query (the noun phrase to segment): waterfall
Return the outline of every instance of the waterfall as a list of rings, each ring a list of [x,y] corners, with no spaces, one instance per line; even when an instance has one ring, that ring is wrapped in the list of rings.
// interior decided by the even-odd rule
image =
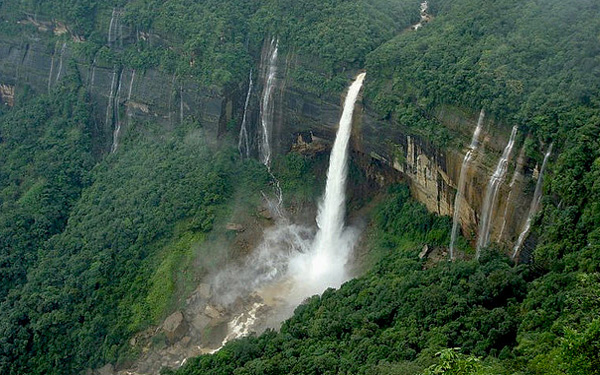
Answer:
[[[62,72],[63,62],[63,57],[66,47],[66,43],[63,43],[62,45],[60,59],[59,57],[59,62],[58,71],[56,77],[55,82],[58,82],[60,78]]]
[[[131,99],[132,92],[134,80],[135,79],[136,69],[132,70],[132,74],[128,91],[128,95],[127,100],[130,101]]]
[[[117,74],[116,67],[114,68],[112,77],[109,95],[107,105],[105,124],[106,128],[110,125],[111,121],[112,108],[113,104],[113,99],[115,91],[116,83],[116,76]]]
[[[247,112],[252,91],[253,87],[253,81],[252,70],[250,70],[249,77],[249,82],[247,94],[245,99],[244,108],[241,126],[239,135],[238,148],[241,156],[248,158],[250,157],[250,150],[248,133],[247,126]]]
[[[54,49],[53,53],[51,57],[51,64],[48,79],[48,92],[50,92],[51,88],[52,78],[54,66],[54,58],[56,54],[56,49],[58,42],[59,41],[57,41],[54,47]]]
[[[518,238],[513,250],[512,258],[514,259],[522,246],[527,235],[531,227],[532,221],[534,216],[537,212],[541,198],[542,190],[543,176],[547,163],[548,159],[552,152],[553,144],[550,145],[544,157],[542,165],[539,174],[533,196],[530,206],[526,222],[524,227]]]
[[[117,13],[117,9],[115,8],[113,8],[110,22],[109,27],[107,41],[108,45],[110,46],[114,40],[112,37],[113,30],[115,26],[116,19]]]
[[[508,196],[506,200],[504,211],[502,217],[502,224],[501,229],[498,236],[498,241],[502,240],[506,226],[508,218],[508,212],[511,205],[513,194],[513,189],[515,185],[517,180],[521,174],[519,170],[521,163],[521,159],[524,153],[524,145],[521,149],[520,154],[517,160],[517,165],[513,174],[513,176],[509,185],[509,192]]]
[[[347,94],[335,141],[331,153],[325,192],[317,217],[318,230],[309,253],[300,255],[291,261],[290,269],[295,279],[294,285],[302,291],[303,297],[322,292],[326,287],[339,287],[347,278],[345,266],[355,238],[345,231],[344,227],[345,205],[345,193],[347,173],[348,147],[355,104],[366,73],[361,73],[351,85]]]
[[[112,108],[112,116],[114,123],[113,139],[113,143],[111,147],[111,154],[117,151],[120,132],[121,128],[121,124],[119,116],[119,107],[120,95],[122,84],[122,79],[123,71],[121,71],[118,81],[118,88],[116,94],[113,99]]]
[[[184,119],[184,110],[183,91],[183,86],[181,83],[179,92],[180,96],[180,124],[182,124]]]
[[[501,185],[504,181],[508,168],[508,161],[514,145],[517,132],[517,126],[514,126],[511,133],[509,141],[504,150],[493,174],[487,186],[481,214],[481,218],[478,236],[476,257],[479,258],[481,249],[489,244],[490,237],[491,221],[493,218],[494,207],[496,203],[498,193]]]
[[[271,161],[271,154],[270,135],[273,125],[274,106],[273,105],[273,95],[275,86],[277,69],[278,45],[278,40],[273,38],[270,44],[268,56],[268,64],[265,77],[265,81],[260,109],[260,120],[262,129],[262,133],[259,139],[259,154],[260,160],[264,165],[269,166]]]
[[[460,222],[460,208],[462,201],[464,199],[464,192],[466,185],[467,170],[474,153],[479,145],[479,137],[485,115],[483,108],[480,112],[479,118],[474,132],[472,138],[471,143],[462,163],[459,178],[454,204],[453,223],[451,235],[450,250],[450,260],[454,259],[454,247]]]
[[[318,232],[314,235],[314,229],[291,223],[284,215],[278,218],[276,225],[266,230],[261,244],[244,264],[232,265],[220,271],[213,279],[213,295],[217,296],[216,301],[220,306],[231,307],[235,312],[228,324],[228,331],[219,348],[212,348],[210,352],[216,352],[229,340],[240,337],[260,328],[271,327],[290,317],[295,307],[307,297],[317,293],[322,293],[327,287],[339,287],[348,277],[345,266],[357,237],[356,230],[344,226],[348,147],[355,103],[358,97],[365,75],[364,73],[358,75],[348,90],[335,141],[331,153],[325,192],[319,207],[317,218]],[[246,296],[247,303],[240,308],[239,302]]]

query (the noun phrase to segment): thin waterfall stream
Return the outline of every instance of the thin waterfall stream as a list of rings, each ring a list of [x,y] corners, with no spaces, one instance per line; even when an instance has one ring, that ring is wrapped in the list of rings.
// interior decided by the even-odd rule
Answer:
[[[243,113],[239,136],[238,145],[238,149],[242,157],[250,158],[250,148],[248,132],[247,125],[247,113],[253,87],[253,77],[252,70],[250,70],[249,77],[249,81],[247,94],[245,100]]]
[[[469,148],[462,162],[456,194],[454,202],[453,223],[451,235],[451,240],[449,248],[450,252],[450,260],[454,260],[454,248],[456,239],[458,234],[458,230],[460,223],[460,208],[465,195],[467,173],[470,162],[479,145],[479,137],[482,127],[485,114],[483,108],[480,113],[476,127],[473,134]]]
[[[547,162],[552,152],[553,144],[550,144],[549,148],[545,154],[542,165],[540,169],[533,197],[530,206],[526,222],[523,228],[513,249],[512,259],[515,259],[519,252],[531,228],[532,221],[538,210],[540,201],[541,200],[542,190],[543,177],[547,164]]]
[[[496,203],[499,190],[506,176],[508,169],[508,162],[515,142],[517,131],[517,126],[514,126],[511,133],[509,140],[498,162],[495,170],[487,186],[482,208],[476,251],[476,256],[478,259],[482,248],[488,245],[490,241],[491,222],[493,218],[493,214]]]

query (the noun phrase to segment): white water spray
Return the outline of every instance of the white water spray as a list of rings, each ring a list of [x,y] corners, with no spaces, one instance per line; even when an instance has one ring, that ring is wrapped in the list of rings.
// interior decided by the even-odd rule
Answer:
[[[543,175],[546,168],[547,162],[552,151],[553,145],[551,143],[544,157],[541,169],[540,170],[533,197],[530,206],[526,222],[524,227],[518,238],[513,250],[512,258],[515,259],[525,240],[528,233],[531,228],[533,218],[537,212],[541,198],[542,192]]]
[[[242,120],[239,137],[238,146],[239,151],[241,156],[248,158],[250,157],[250,149],[248,133],[247,126],[247,112],[252,91],[253,87],[253,79],[252,70],[250,70],[249,77],[249,82],[247,94],[245,99],[243,115]]]
[[[514,145],[517,132],[517,126],[514,126],[511,133],[508,143],[504,149],[503,153],[487,186],[482,208],[480,225],[478,235],[476,257],[479,258],[481,249],[489,244],[490,238],[491,223],[499,189],[505,178],[508,168],[508,161]]]
[[[218,303],[223,306],[232,306],[242,298],[252,295],[260,297],[262,302],[255,301],[232,319],[228,325],[228,333],[222,344],[232,339],[243,336],[256,329],[257,324],[271,323],[276,324],[290,315],[295,307],[306,298],[314,294],[321,293],[328,287],[338,287],[349,278],[345,267],[357,237],[355,230],[344,227],[345,205],[345,192],[347,172],[348,148],[354,106],[366,73],[362,73],[355,80],[348,92],[334,145],[332,149],[325,193],[317,216],[318,232],[315,236],[313,229],[291,223],[284,217],[280,217],[276,226],[265,231],[263,242],[243,265],[229,267],[217,275],[213,281],[214,289],[213,295],[218,296]],[[257,323],[258,319],[257,313],[264,305],[274,308],[268,317],[261,316],[262,323]]]
[[[273,117],[274,113],[273,98],[276,80],[278,51],[278,40],[273,38],[270,44],[268,58],[268,64],[266,73],[262,99],[260,109],[260,115],[262,135],[259,139],[259,156],[262,163],[267,166],[270,166],[271,158],[270,134],[273,126]]]
[[[460,222],[460,208],[464,195],[466,187],[466,180],[468,168],[471,160],[475,152],[479,145],[479,135],[480,135],[485,114],[483,108],[480,113],[476,128],[473,134],[470,146],[462,162],[454,204],[453,223],[451,235],[451,240],[449,249],[450,251],[450,260],[454,260],[454,247]]]
[[[310,252],[294,258],[290,264],[290,272],[295,280],[294,288],[298,290],[303,297],[322,292],[326,287],[339,287],[347,278],[346,263],[357,236],[345,230],[344,225],[348,151],[348,147],[355,104],[364,80],[366,73],[361,73],[351,85],[345,100],[344,107],[336,137],[331,153],[325,192],[323,199],[320,205],[317,220],[318,230]]]

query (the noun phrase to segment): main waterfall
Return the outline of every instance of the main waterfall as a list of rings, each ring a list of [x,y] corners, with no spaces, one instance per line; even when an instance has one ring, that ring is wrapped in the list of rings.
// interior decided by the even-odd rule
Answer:
[[[491,177],[487,187],[481,213],[481,217],[477,243],[476,257],[479,258],[481,249],[489,244],[490,238],[491,223],[499,189],[505,178],[508,168],[508,161],[514,145],[517,132],[517,126],[514,126],[512,130],[511,135],[507,144],[492,176]]]
[[[295,287],[304,291],[306,296],[321,292],[328,287],[338,287],[346,278],[345,266],[355,238],[344,230],[345,204],[345,193],[347,173],[348,147],[355,104],[366,74],[361,72],[350,87],[344,103],[344,107],[336,137],[331,154],[324,197],[320,205],[317,219],[318,231],[314,240],[310,253],[300,255],[292,260],[290,267],[290,272],[296,280]]]
[[[480,113],[476,128],[473,134],[469,149],[465,155],[461,167],[457,189],[454,202],[453,224],[451,233],[450,252],[450,260],[454,259],[454,247],[460,222],[460,208],[462,201],[464,199],[464,193],[466,186],[466,179],[468,167],[475,151],[479,145],[479,137],[485,115],[483,108]]]
[[[284,216],[280,217],[276,225],[266,230],[262,242],[244,264],[234,264],[218,273],[212,281],[214,295],[218,297],[217,301],[220,306],[232,306],[232,317],[229,321],[227,333],[221,345],[235,338],[243,336],[253,331],[275,326],[291,315],[296,306],[309,296],[321,293],[329,287],[338,287],[349,278],[346,265],[357,238],[356,229],[345,227],[346,182],[347,176],[348,148],[355,105],[366,73],[360,73],[348,90],[337,133],[331,153],[325,191],[317,215],[317,234],[310,228],[292,223]],[[241,305],[235,303],[250,298],[250,302],[239,311]],[[214,347],[211,352],[219,349]]]

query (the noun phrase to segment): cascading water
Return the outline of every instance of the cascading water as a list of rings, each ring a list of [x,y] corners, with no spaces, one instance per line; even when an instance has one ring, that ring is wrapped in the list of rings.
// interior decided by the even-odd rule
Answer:
[[[51,57],[51,64],[48,79],[48,92],[50,92],[51,88],[53,71],[54,69],[54,59],[56,54],[57,44],[58,46],[58,41],[57,41],[54,47],[54,49],[53,53]]]
[[[481,249],[489,244],[490,238],[490,228],[499,189],[505,178],[508,168],[508,161],[514,145],[517,132],[517,126],[514,126],[507,144],[492,176],[487,186],[482,208],[480,224],[478,236],[476,257],[479,258]]]
[[[250,70],[249,77],[249,82],[247,94],[245,100],[242,121],[240,129],[238,145],[238,149],[242,157],[250,158],[250,149],[248,133],[247,126],[247,112],[250,100],[253,87],[253,79],[252,70]]]
[[[106,127],[110,126],[112,118],[111,117],[115,92],[117,72],[115,67],[113,71],[109,95],[107,105],[105,124]]]
[[[183,85],[180,85],[179,93],[180,99],[180,111],[179,109],[180,124],[182,124],[184,119],[184,110],[183,91]]]
[[[539,174],[534,193],[530,206],[526,222],[524,227],[518,238],[513,250],[512,258],[515,259],[524,242],[526,237],[530,230],[533,218],[537,212],[541,198],[542,192],[543,175],[545,171],[547,163],[552,151],[553,145],[551,143],[544,157],[542,165]]]
[[[56,77],[55,82],[58,82],[60,78],[62,73],[63,63],[63,58],[65,51],[66,47],[66,43],[63,43],[62,45],[61,52],[59,60],[59,64],[57,73]]]
[[[120,94],[122,85],[122,81],[123,71],[119,74],[118,83],[118,88],[116,93],[113,97],[112,110],[112,118],[114,122],[113,141],[111,148],[111,153],[115,153],[118,147],[119,137],[121,129],[121,122],[119,116],[119,110]]]
[[[347,278],[345,267],[356,236],[344,230],[345,204],[345,193],[347,173],[348,147],[355,104],[366,74],[362,72],[351,85],[347,94],[335,141],[331,153],[325,192],[323,199],[320,205],[317,220],[318,230],[310,252],[306,254],[301,254],[292,260],[290,264],[290,271],[295,280],[294,287],[299,290],[302,298],[312,294],[321,292],[328,287],[339,287]]]
[[[479,135],[480,135],[485,114],[483,108],[480,112],[479,118],[474,132],[472,138],[471,143],[462,163],[459,178],[454,204],[453,223],[451,235],[451,240],[449,249],[450,251],[450,260],[454,259],[454,247],[458,232],[458,228],[460,223],[460,209],[466,187],[466,180],[468,168],[471,160],[475,152],[479,145]]]
[[[110,22],[109,27],[107,39],[107,42],[109,46],[114,42],[116,38],[113,38],[113,31],[115,28],[115,24],[117,21],[117,9],[113,8]]]
[[[514,172],[513,176],[509,185],[509,192],[508,196],[506,200],[504,212],[502,218],[502,225],[498,237],[498,241],[501,241],[503,237],[507,222],[507,218],[509,209],[511,205],[513,193],[513,189],[516,182],[520,174],[518,167],[517,167]]]
[[[268,56],[268,63],[265,77],[265,81],[260,109],[261,135],[259,138],[259,154],[260,160],[265,166],[270,166],[271,158],[270,132],[271,132],[273,125],[273,117],[274,113],[273,98],[276,80],[278,51],[278,40],[273,38],[270,44]]]
[[[309,228],[291,223],[284,217],[280,218],[278,224],[265,232],[263,241],[246,263],[240,266],[232,266],[218,274],[213,281],[215,295],[219,296],[218,303],[222,306],[235,306],[235,302],[252,295],[263,302],[257,302],[255,298],[243,311],[232,317],[228,326],[228,332],[221,345],[232,339],[243,336],[256,329],[257,324],[267,325],[275,324],[288,317],[296,306],[307,297],[322,292],[329,287],[338,287],[349,278],[345,267],[357,237],[355,230],[344,227],[345,205],[345,192],[347,172],[348,146],[355,103],[366,73],[362,73],[355,80],[348,91],[330,159],[326,188],[317,218],[318,228],[317,235]],[[270,316],[257,316],[258,312],[267,305],[270,306]]]

